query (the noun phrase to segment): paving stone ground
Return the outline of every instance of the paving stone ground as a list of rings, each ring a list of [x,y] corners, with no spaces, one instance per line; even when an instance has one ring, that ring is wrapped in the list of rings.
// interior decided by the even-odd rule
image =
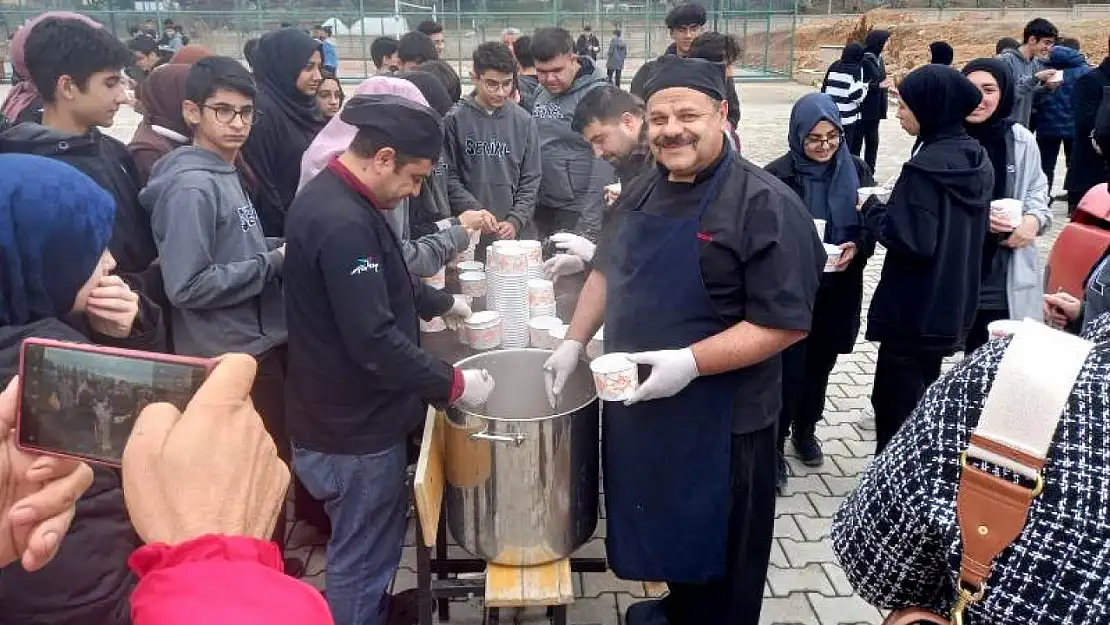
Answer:
[[[824,420],[817,429],[828,458],[821,468],[805,468],[792,455],[789,460],[793,475],[786,491],[777,501],[775,535],[760,625],[784,624],[835,625],[850,623],[881,623],[881,614],[854,595],[834,557],[828,539],[831,516],[867,466],[874,449],[874,421],[869,399],[877,346],[861,339],[854,353],[841,356],[831,379]],[[760,166],[786,152],[786,130],[792,103],[810,89],[790,83],[741,85],[743,153]],[[575,574],[578,598],[568,612],[575,625],[622,625],[624,609],[644,595],[642,586],[619,580],[609,574]],[[881,182],[895,175],[912,148],[912,140],[901,130],[891,108],[891,117],[882,123],[880,155],[875,178]],[[306,580],[322,589],[324,585],[324,550],[320,539],[299,525],[293,540],[297,552],[309,562]],[[395,591],[416,587],[416,560],[411,530],[400,570],[395,581]],[[451,623],[475,625],[482,623],[482,606],[478,599],[453,603]],[[884,255],[881,248],[867,268],[865,307],[877,283]],[[130,109],[122,110],[112,134],[127,139],[139,121]],[[515,615],[503,610],[501,622],[546,623],[542,610],[526,610]],[[1064,220],[1064,206],[1058,202],[1053,233],[1040,241],[1041,252],[1046,252]],[[596,537],[584,549],[595,555],[605,550],[601,537]],[[1055,179],[1063,180],[1062,170]]]

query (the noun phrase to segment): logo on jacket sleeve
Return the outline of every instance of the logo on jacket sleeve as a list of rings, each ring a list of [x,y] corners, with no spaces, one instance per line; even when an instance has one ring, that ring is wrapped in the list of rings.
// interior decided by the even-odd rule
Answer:
[[[370,272],[379,273],[380,269],[379,263],[377,261],[374,257],[366,257],[357,259],[355,264],[350,273],[352,276]]]
[[[247,205],[237,208],[236,210],[240,223],[241,230],[245,232],[249,231],[252,227],[258,226],[259,220],[255,209],[249,201]]]

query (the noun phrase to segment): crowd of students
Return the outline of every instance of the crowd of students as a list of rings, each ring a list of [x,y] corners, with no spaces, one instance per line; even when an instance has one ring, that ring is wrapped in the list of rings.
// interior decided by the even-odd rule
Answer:
[[[466,318],[470,305],[415,279],[433,275],[477,236],[479,259],[494,239],[552,238],[558,251],[543,267],[553,279],[586,279],[585,290],[596,298],[598,277],[627,255],[626,213],[650,202],[676,212],[700,183],[648,186],[675,157],[669,151],[725,136],[720,153],[697,156],[727,173],[727,196],[773,215],[740,232],[726,202],[702,200],[715,225],[696,235],[717,319],[777,318],[775,346],[747,367],[753,410],[730,417],[732,440],[753,450],[778,437],[778,487],[790,478],[783,448],[788,437],[805,465],[824,462],[816,432],[836,357],[852,350],[861,325],[864,270],[878,243],[887,250],[881,278],[869,311],[866,337],[880,344],[873,393],[879,452],[925,434],[910,413],[944,408],[925,395],[947,355],[984,346],[992,320],[1044,316],[1036,241],[1051,224],[1049,186],[1041,158],[1061,132],[1046,101],[1043,142],[1026,129],[1036,99],[1053,82],[1033,57],[1070,67],[1075,61],[1041,20],[1031,21],[1017,50],[952,69],[940,61],[911,71],[898,85],[900,125],[919,140],[885,201],[858,198],[858,188],[873,186],[879,122],[886,117],[889,80],[881,54],[890,33],[873,31],[830,68],[824,91],[796,101],[787,131],[789,151],[761,170],[738,156],[740,106],[731,70],[741,51],[734,37],[705,30],[705,8],[685,3],[666,15],[674,45],[638,71],[628,92],[619,88],[619,68],[595,65],[598,44],[553,27],[478,45],[471,56],[470,93],[440,55],[447,46],[442,26],[429,21],[399,39],[376,38],[370,52],[378,73],[345,94],[329,34],[280,27],[243,49],[250,67],[184,43],[172,23],[163,35],[178,50],[163,64],[144,42],[123,44],[92,20],[74,13],[47,13],[23,25],[13,42],[12,59],[22,80],[2,106],[9,125],[0,135],[0,283],[0,370],[11,379],[21,339],[35,336],[208,357],[235,351],[253,357],[253,365],[225,361],[209,383],[237,401],[222,405],[202,391],[182,420],[236,412],[243,426],[220,448],[267,468],[241,477],[266,494],[239,526],[165,520],[178,513],[157,485],[187,457],[227,492],[242,492],[209,461],[204,439],[162,468],[130,480],[127,454],[123,472],[58,464],[58,480],[81,493],[63,546],[48,567],[9,565],[0,571],[0,623],[59,625],[204,621],[257,583],[281,599],[271,606],[246,605],[238,622],[374,624],[385,622],[404,535],[409,435],[421,424],[426,403],[481,405],[495,386],[484,372],[458,369],[420,350],[417,318]],[[275,571],[299,572],[263,542],[284,547],[284,465],[298,476],[297,514],[330,528],[326,601]],[[902,596],[876,587],[876,543],[857,528],[888,512],[872,503],[906,484],[857,492],[837,521],[837,550],[853,583],[878,604],[897,604]],[[744,605],[727,622],[755,622],[769,553],[772,497],[738,506],[733,530],[758,533],[743,549],[744,572],[727,574]],[[100,132],[130,100],[124,68],[133,68],[142,123],[128,146]],[[1104,301],[1047,300],[1050,321],[1097,328]],[[644,102],[667,88],[709,95],[709,112],[652,113]],[[818,280],[809,218],[825,221],[824,243],[839,248],[839,260]],[[973,372],[997,365],[1001,350],[989,345],[942,384],[978,384]],[[1064,68],[1073,96],[1076,131],[1097,116],[1078,104],[1093,80]],[[58,546],[7,548],[0,532],[0,556],[38,565]],[[673,586],[690,603],[674,614],[698,614],[694,598],[720,595],[711,585]],[[992,199],[1020,199],[1023,217],[1017,225],[990,213]],[[734,478],[762,490],[768,474],[733,465]],[[183,493],[215,508],[198,481]],[[675,138],[659,130],[672,122],[690,128]],[[160,533],[149,528],[189,527],[190,532]],[[179,585],[212,574],[195,589]],[[218,532],[246,538],[202,538]],[[569,340],[555,355],[574,352]]]

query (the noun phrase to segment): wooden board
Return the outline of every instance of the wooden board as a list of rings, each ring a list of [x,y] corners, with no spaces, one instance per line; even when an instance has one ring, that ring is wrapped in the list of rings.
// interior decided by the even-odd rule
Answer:
[[[544,565],[526,567],[506,566],[491,564],[487,565],[485,602],[488,607],[520,607],[564,605],[574,602],[574,594],[569,557],[558,561]]]
[[[427,414],[419,456],[414,479],[414,497],[422,528],[424,544],[429,547],[435,547],[444,494],[444,469],[442,423],[446,417],[430,407]]]

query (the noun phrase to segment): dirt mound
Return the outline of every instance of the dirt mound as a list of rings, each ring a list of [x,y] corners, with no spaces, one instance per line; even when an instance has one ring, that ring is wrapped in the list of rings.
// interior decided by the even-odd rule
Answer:
[[[822,59],[821,46],[841,46],[850,41],[862,41],[869,30],[884,29],[892,33],[884,51],[888,71],[896,80],[913,69],[929,61],[929,43],[940,40],[946,41],[954,48],[957,67],[975,58],[994,55],[996,41],[1001,38],[1019,36],[1025,22],[1001,19],[993,12],[964,12],[944,21],[922,21],[918,14],[878,8],[854,18],[804,25],[796,29],[793,41],[795,78],[807,82],[823,75],[829,61],[829,51]],[[1110,20],[1075,20],[1057,23],[1063,36],[1078,38],[1091,59],[1101,59],[1106,49],[1106,38],[1110,28]],[[771,33],[771,43],[768,47],[772,52],[791,48],[789,32]],[[746,49],[755,51],[752,57],[762,57],[765,34],[746,37]]]

